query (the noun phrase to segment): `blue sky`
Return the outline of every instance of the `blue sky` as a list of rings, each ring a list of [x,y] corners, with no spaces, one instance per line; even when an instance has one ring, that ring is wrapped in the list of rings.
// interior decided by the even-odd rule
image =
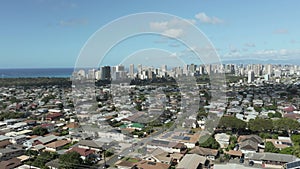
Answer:
[[[99,0],[84,1],[44,0],[29,0],[25,1],[9,0],[3,0],[0,6],[0,18],[1,22],[0,31],[0,68],[20,68],[65,67],[74,67],[76,60],[81,49],[91,35],[106,24],[120,17],[131,14],[145,12],[160,12],[172,14],[192,21],[209,39],[218,51],[221,60],[250,59],[248,58],[261,59],[300,59],[300,30],[299,32],[300,1],[294,0],[281,1],[267,0],[254,0],[250,1],[230,0],[223,1],[217,0],[193,0],[189,1],[179,0],[154,0],[150,1],[132,0]],[[138,44],[146,39],[149,41],[145,47],[152,47],[150,42],[160,39],[156,37],[146,38],[127,43],[133,45]],[[173,46],[166,47],[162,44],[162,48],[176,51],[183,50],[172,40]],[[121,55],[126,52],[120,45],[119,52],[112,51],[110,55]],[[106,59],[106,64],[116,64],[116,62],[108,56]],[[156,42],[156,47],[159,46]]]

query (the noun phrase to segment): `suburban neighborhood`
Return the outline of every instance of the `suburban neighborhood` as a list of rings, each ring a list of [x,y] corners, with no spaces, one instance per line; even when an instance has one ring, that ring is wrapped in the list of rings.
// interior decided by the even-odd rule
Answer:
[[[252,71],[246,76],[235,72],[242,72],[240,67],[225,78],[227,83],[223,90],[226,97],[221,97],[212,100],[211,89],[204,72],[199,75],[198,68],[191,66],[188,74],[194,73],[192,77],[197,79],[196,85],[179,86],[174,83],[175,74],[166,72],[161,74],[171,74],[166,77],[159,77],[159,74],[153,74],[149,78],[142,72],[149,69],[141,69],[142,78],[139,78],[139,73],[135,74],[136,78],[133,83],[104,83],[106,79],[98,80],[102,83],[94,88],[87,87],[77,91],[72,89],[76,83],[71,86],[58,85],[30,86],[15,85],[11,86],[1,86],[0,91],[0,168],[8,169],[13,168],[48,168],[52,169],[65,168],[108,168],[131,169],[193,169],[204,168],[208,169],[232,167],[241,168],[299,168],[300,148],[300,116],[299,79],[296,69],[292,74],[287,71],[270,79],[261,78],[259,74],[252,77]],[[95,78],[95,74],[88,76],[93,70],[83,77],[83,70],[72,78],[91,80]],[[195,112],[193,105],[197,103]],[[144,78],[142,82],[137,80]],[[108,73],[104,71],[103,76]]]

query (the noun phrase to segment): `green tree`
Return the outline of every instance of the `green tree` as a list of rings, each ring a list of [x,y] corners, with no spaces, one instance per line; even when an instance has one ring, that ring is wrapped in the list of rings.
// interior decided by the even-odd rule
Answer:
[[[273,121],[273,125],[275,129],[279,130],[283,130],[287,131],[292,130],[296,130],[300,128],[300,123],[297,121],[293,119],[289,118],[283,118]]]
[[[257,118],[255,119],[251,119],[248,124],[250,130],[255,131],[259,131],[259,132],[271,130],[273,129],[273,125],[272,120],[268,119]]]
[[[218,149],[220,146],[218,142],[211,136],[205,136],[202,138],[200,138],[199,142],[200,142],[199,146],[201,147],[214,149]]]
[[[275,113],[268,113],[268,117],[271,118],[282,118],[282,114],[281,113],[276,111]]]
[[[247,123],[241,120],[236,118],[237,117],[227,116],[223,116],[220,120],[218,126],[225,129],[229,128],[233,130],[238,130],[246,128]]]
[[[288,154],[292,155],[294,151],[294,147],[285,147],[287,148],[283,148],[280,152],[280,154]]]
[[[262,110],[262,108],[257,106],[254,106],[254,110],[257,112],[261,112]]]
[[[235,136],[231,136],[230,139],[230,143],[228,147],[227,146],[227,150],[232,150],[235,146],[237,142],[237,137]]]
[[[6,119],[23,118],[25,117],[25,113],[17,112],[2,112],[0,115],[0,121],[2,121]]]
[[[82,165],[83,164],[83,160],[81,159],[81,155],[79,153],[75,152],[71,152],[64,154],[60,155],[59,160],[60,167],[64,169],[74,169],[78,168],[78,165]]]
[[[32,132],[33,132],[34,135],[37,135],[42,136],[48,133],[48,130],[45,128],[39,127],[35,127]]]
[[[105,157],[109,157],[113,155],[114,153],[108,150],[106,151],[105,152]]]
[[[42,152],[32,163],[33,166],[40,167],[40,168],[45,167],[45,164],[50,161],[56,158],[57,158],[57,154],[55,153],[46,152]]]
[[[300,135],[293,135],[292,134],[291,139],[294,145],[300,145]]]
[[[281,154],[288,154],[298,156],[296,157],[300,158],[300,146],[299,145],[295,145],[295,146],[285,148],[280,151]]]
[[[274,146],[272,142],[266,142],[265,146],[265,150],[263,151],[268,152],[275,153],[279,153],[280,150]]]

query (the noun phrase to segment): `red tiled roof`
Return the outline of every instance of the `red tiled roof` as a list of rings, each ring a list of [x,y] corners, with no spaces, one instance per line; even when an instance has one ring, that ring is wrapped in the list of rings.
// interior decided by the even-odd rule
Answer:
[[[95,152],[95,150],[85,149],[86,148],[73,147],[73,148],[67,151],[68,152],[76,152],[80,154],[80,155],[85,157],[91,154],[94,154]]]
[[[283,115],[285,116],[283,117],[295,119],[299,119],[300,117],[300,115],[295,113],[287,113]]]
[[[67,140],[58,140],[56,141],[55,141],[45,145],[46,147],[55,148],[61,147],[71,142]]]
[[[62,116],[64,114],[60,113],[52,113],[50,114],[49,114],[45,117],[48,118],[52,118],[50,119],[55,118]]]
[[[294,106],[290,106],[285,108],[284,107],[284,111],[289,112],[293,112],[295,110]]]
[[[242,156],[242,152],[240,151],[230,150],[227,152],[225,151],[224,153],[229,155],[238,156]]]

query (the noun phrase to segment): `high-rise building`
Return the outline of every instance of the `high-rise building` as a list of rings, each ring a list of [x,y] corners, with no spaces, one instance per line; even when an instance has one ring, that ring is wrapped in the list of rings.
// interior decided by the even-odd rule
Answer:
[[[125,67],[123,65],[119,65],[117,66],[116,67],[116,72],[118,72],[125,71]]]
[[[248,83],[250,83],[254,81],[255,77],[254,71],[252,70],[251,69],[248,73]]]
[[[129,74],[130,78],[134,78],[134,64],[130,64],[129,70]]]
[[[281,77],[282,71],[278,69],[277,68],[274,72],[274,76],[277,77]]]
[[[137,67],[138,71],[138,74],[142,74],[142,65],[140,64],[139,63]]]
[[[105,66],[101,67],[100,72],[101,70],[101,80],[111,80],[111,70],[110,66]]]
[[[167,70],[167,65],[164,64],[164,66],[163,64],[161,68],[162,72],[166,72]]]
[[[90,79],[95,79],[95,69],[91,69],[87,71],[89,72],[88,73],[87,78]]]
[[[271,75],[269,76],[271,77],[273,73],[273,68],[271,64],[268,64],[267,67],[267,74]]]
[[[98,69],[95,73],[95,79],[97,80],[101,80],[101,71],[99,70]]]

